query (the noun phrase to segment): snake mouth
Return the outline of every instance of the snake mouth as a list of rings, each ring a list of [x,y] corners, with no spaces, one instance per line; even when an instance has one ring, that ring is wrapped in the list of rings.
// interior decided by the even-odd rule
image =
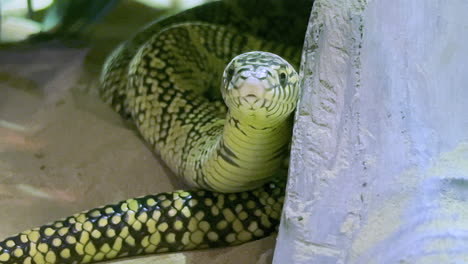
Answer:
[[[245,96],[243,96],[243,100],[250,104],[253,104],[259,100],[260,100],[262,99],[258,97],[254,94],[248,94]]]
[[[264,98],[260,97],[257,96],[252,94],[249,94],[245,96],[240,96],[238,97],[238,101],[239,105],[245,107],[250,110],[255,110],[264,107],[268,102],[268,100]]]

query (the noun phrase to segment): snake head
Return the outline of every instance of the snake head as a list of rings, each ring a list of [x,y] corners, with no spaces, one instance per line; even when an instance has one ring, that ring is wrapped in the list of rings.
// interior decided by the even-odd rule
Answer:
[[[247,118],[254,122],[277,120],[285,120],[295,108],[299,97],[299,78],[297,73],[293,67],[285,60],[279,56],[272,53],[257,51],[252,51],[236,56],[227,66],[223,75],[223,84],[221,90],[224,100],[229,109],[231,114],[243,119]]]

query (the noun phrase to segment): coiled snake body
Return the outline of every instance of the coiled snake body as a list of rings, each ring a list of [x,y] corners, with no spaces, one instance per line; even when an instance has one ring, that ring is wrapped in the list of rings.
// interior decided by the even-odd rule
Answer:
[[[283,160],[287,157],[288,144],[291,136],[291,113],[295,107],[299,96],[298,75],[289,61],[296,67],[299,61],[302,41],[311,1],[298,5],[299,9],[284,11],[288,1],[252,1],[239,0],[207,4],[153,24],[119,47],[109,58],[103,70],[101,96],[120,114],[132,120],[143,137],[175,173],[184,179],[195,190],[169,192],[132,199],[83,212],[43,226],[22,232],[0,242],[0,263],[86,263],[128,256],[234,245],[264,237],[275,231],[279,222],[284,194]],[[269,8],[269,12],[249,16],[245,11],[261,13],[254,7]],[[255,22],[245,23],[245,17]],[[278,23],[276,30],[271,23]]]

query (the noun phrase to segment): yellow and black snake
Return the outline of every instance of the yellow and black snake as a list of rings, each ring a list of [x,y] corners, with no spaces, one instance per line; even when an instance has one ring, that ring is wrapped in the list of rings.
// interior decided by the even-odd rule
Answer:
[[[235,245],[264,237],[275,231],[279,222],[284,196],[284,179],[283,161],[287,156],[292,124],[291,116],[299,97],[298,74],[292,65],[298,66],[303,38],[312,1],[300,1],[292,5],[287,1],[260,1],[234,0],[207,4],[154,23],[117,48],[107,61],[102,74],[101,97],[123,116],[131,119],[144,139],[175,173],[193,187],[193,191],[177,191],[131,199],[83,212],[43,226],[22,232],[0,242],[0,263],[36,264],[49,263],[86,263],[129,256]]]

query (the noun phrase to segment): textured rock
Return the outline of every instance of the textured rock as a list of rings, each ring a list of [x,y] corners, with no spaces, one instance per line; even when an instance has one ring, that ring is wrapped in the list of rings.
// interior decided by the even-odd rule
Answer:
[[[313,10],[303,57],[304,94],[297,113],[287,198],[275,255],[274,263],[460,263],[467,260],[468,198],[468,105],[465,100],[468,96],[466,56],[468,52],[468,19],[462,11],[468,9],[468,4],[463,1],[420,0],[402,1],[317,0]]]

